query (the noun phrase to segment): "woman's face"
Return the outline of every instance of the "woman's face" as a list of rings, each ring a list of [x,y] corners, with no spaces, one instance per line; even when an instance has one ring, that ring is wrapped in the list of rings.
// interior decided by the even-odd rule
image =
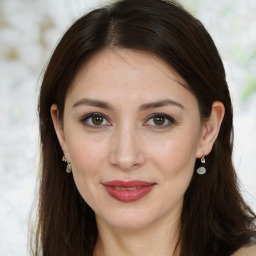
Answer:
[[[197,100],[183,80],[161,60],[148,53],[125,49],[103,50],[94,56],[78,73],[67,96],[64,111],[63,125],[59,124],[57,118],[57,106],[52,106],[52,114],[58,137],[67,160],[72,163],[72,171],[76,185],[82,197],[95,212],[97,221],[113,227],[130,229],[147,227],[159,221],[178,217],[181,211],[184,194],[189,184],[194,171],[195,160],[203,154],[201,142],[202,130]]]

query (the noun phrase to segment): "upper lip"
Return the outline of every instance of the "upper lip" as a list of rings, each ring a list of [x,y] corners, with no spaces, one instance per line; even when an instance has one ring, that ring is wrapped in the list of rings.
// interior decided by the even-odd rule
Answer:
[[[113,180],[111,181],[110,181],[102,183],[104,186],[113,187],[121,187],[125,188],[136,187],[145,187],[157,184],[153,182],[149,182],[138,180],[125,181],[119,180]]]

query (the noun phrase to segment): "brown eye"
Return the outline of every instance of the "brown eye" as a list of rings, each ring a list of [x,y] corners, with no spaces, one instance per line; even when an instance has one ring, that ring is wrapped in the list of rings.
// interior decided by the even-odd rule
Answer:
[[[166,118],[161,116],[158,117],[158,116],[154,117],[153,120],[154,124],[159,126],[160,124],[160,126],[164,124],[166,120]]]
[[[104,119],[104,117],[100,116],[93,116],[91,119],[92,123],[95,125],[101,125],[103,123]]]
[[[82,119],[81,118],[81,122],[87,126],[93,128],[104,128],[105,126],[109,126],[112,124],[106,119],[105,115],[104,115],[100,113],[91,113],[87,115]]]
[[[147,126],[149,126],[154,127],[159,129],[164,128],[166,128],[170,126],[175,123],[175,121],[171,116],[161,113],[155,113],[149,118],[145,124]]]

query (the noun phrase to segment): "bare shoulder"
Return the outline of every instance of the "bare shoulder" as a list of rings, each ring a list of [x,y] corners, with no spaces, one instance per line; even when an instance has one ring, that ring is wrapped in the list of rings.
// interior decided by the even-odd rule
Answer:
[[[253,245],[244,247],[240,249],[233,254],[231,255],[234,256],[256,256],[256,244]]]

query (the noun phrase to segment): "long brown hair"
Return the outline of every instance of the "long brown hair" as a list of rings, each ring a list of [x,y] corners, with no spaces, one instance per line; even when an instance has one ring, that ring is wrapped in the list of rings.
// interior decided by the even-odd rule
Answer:
[[[187,82],[198,101],[202,121],[208,118],[211,112],[211,106],[214,101],[221,101],[225,107],[225,116],[218,136],[206,163],[207,172],[204,176],[194,175],[184,197],[184,203],[180,223],[180,236],[179,243],[181,250],[180,256],[214,256],[228,256],[245,245],[249,244],[256,238],[255,227],[255,215],[243,200],[238,189],[237,178],[232,164],[233,130],[232,107],[223,64],[213,41],[201,22],[188,13],[176,2],[164,0],[123,0],[102,8],[96,9],[77,20],[67,31],[57,46],[52,56],[45,72],[41,88],[38,108],[40,122],[41,148],[42,156],[37,227],[33,235],[33,255],[54,256],[58,255],[67,256],[92,256],[97,238],[97,229],[94,212],[81,197],[76,187],[72,175],[65,174],[65,165],[62,161],[62,151],[56,136],[50,114],[50,108],[52,104],[57,104],[59,109],[59,119],[63,117],[65,99],[73,79],[82,65],[94,54],[102,49],[111,47],[135,49],[145,51],[156,55],[162,59],[169,65]],[[195,168],[200,164],[196,162]]]

